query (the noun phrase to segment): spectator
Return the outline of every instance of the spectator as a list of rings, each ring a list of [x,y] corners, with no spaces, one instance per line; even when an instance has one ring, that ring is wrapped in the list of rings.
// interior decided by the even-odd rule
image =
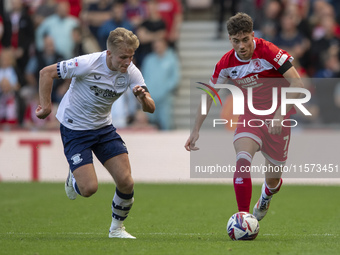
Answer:
[[[72,33],[73,29],[79,25],[78,20],[72,16],[69,15],[69,7],[70,9],[69,2],[63,1],[58,4],[57,13],[45,19],[40,26],[36,29],[36,45],[38,50],[41,51],[43,50],[44,41],[44,37],[46,34],[52,37],[55,44],[56,50],[62,55],[64,59],[72,58],[72,52],[74,48],[74,42],[72,38]]]
[[[15,95],[15,91],[12,86],[10,81],[6,78],[2,78],[1,80],[0,78],[0,92],[1,90],[0,97],[0,127],[7,130],[7,129],[11,129],[17,126],[18,122],[17,104]]]
[[[118,27],[121,27],[125,28],[129,30],[133,30],[133,28],[130,22],[126,19],[124,9],[124,5],[121,3],[116,3],[112,6],[111,13],[111,19],[105,22],[98,30],[98,34],[99,44],[102,50],[106,50],[106,38],[109,36],[110,32]]]
[[[183,20],[182,7],[180,0],[157,0],[158,4],[158,9],[161,16],[166,25],[166,29],[167,33],[166,37],[169,43],[169,47],[176,48],[176,43],[179,38],[182,21]]]
[[[79,18],[79,15],[81,11],[82,5],[81,7],[82,3],[81,5],[82,0],[68,0],[70,4],[70,15],[75,16],[73,17]]]
[[[260,37],[266,40],[272,41],[275,37],[278,31],[279,31],[280,23],[280,18],[283,10],[283,6],[281,2],[278,0],[272,0],[268,1],[265,7],[264,14],[261,24],[259,24],[260,27],[258,32],[260,33],[259,36]]]
[[[247,13],[247,14],[253,18],[254,22],[254,28],[255,36],[258,37],[257,34],[263,22],[263,18],[265,17],[264,13],[265,11],[265,7],[267,0],[238,0],[238,4],[237,8],[239,12]]]
[[[111,18],[111,11],[113,3],[113,0],[100,0],[98,1],[90,4],[83,9],[82,19],[84,23],[89,29],[92,35],[96,40],[99,44],[100,40],[98,37],[98,29],[107,21]]]
[[[297,26],[299,20],[296,12],[286,10],[281,18],[281,31],[277,35],[273,41],[273,43],[282,49],[288,52],[296,58],[297,62],[301,58],[310,47],[310,41],[306,38],[298,31]]]
[[[138,105],[135,98],[134,94],[130,91],[126,91],[126,93],[125,93],[118,98],[112,106],[111,110],[112,120],[113,124],[116,128],[121,129],[127,128],[130,123],[131,122],[132,122],[136,113]]]
[[[339,57],[340,45],[333,45],[326,51],[321,55],[322,64],[322,68],[315,73],[315,78],[339,78],[340,70],[340,62]]]
[[[176,53],[170,48],[169,48],[165,39],[158,39],[153,44],[154,52],[146,56],[143,62],[142,71],[145,81],[154,100],[157,108],[153,116],[149,115],[150,122],[158,125],[161,130],[168,130],[174,128],[172,112],[173,110],[174,93],[179,81],[180,76],[179,71],[179,62]]]
[[[12,34],[11,21],[8,15],[8,13],[2,12],[0,12],[1,23],[3,28],[1,39],[1,46],[6,48],[11,46],[11,40]]]
[[[27,99],[24,117],[23,123],[23,127],[30,130],[57,130],[60,125],[55,116],[57,111],[57,104],[53,104],[52,110],[52,114],[51,114],[45,119],[40,119],[36,116],[35,111],[37,107],[39,104],[39,95],[36,90],[32,88],[28,88],[25,92],[26,92],[25,98]]]
[[[236,8],[237,1],[235,0],[218,0],[219,9],[218,14],[218,23],[216,39],[223,39],[223,34],[225,23],[225,16],[227,12],[226,3],[229,2],[230,6],[230,11],[232,16],[233,16],[237,13]]]
[[[25,72],[25,77],[28,84],[32,88],[36,91],[38,90],[39,72],[44,67],[59,61],[63,60],[63,58],[60,54],[56,52],[53,39],[49,36],[47,34],[44,38],[44,44],[43,51],[37,51],[35,56],[31,58],[27,65]],[[56,81],[54,82],[52,98],[56,98],[55,94],[60,81]],[[58,97],[63,96],[62,94]],[[53,100],[56,101],[61,101],[59,100]]]
[[[37,27],[42,23],[44,19],[56,13],[57,7],[57,5],[56,0],[42,0],[41,4],[38,6],[34,13],[34,15],[32,15],[34,20],[34,26]]]
[[[27,8],[23,5],[21,0],[12,0],[12,8],[10,12],[9,11],[9,15],[11,22],[11,32],[12,30],[11,39],[11,45],[14,50],[14,54],[16,61],[16,65],[20,82],[23,84],[24,83],[23,78],[26,65],[29,59],[29,53],[30,49],[34,42],[34,28],[33,23],[27,11]]]
[[[0,15],[0,53],[2,48],[2,43],[1,43],[4,32],[4,26],[2,17]]]
[[[144,4],[139,0],[126,0],[125,6],[124,8],[127,20],[131,23],[134,28],[136,28],[146,19],[147,15],[146,9]]]
[[[5,48],[1,50],[0,59],[0,80],[6,79],[6,87],[8,82],[11,87],[11,90],[16,91],[18,91],[20,87],[19,81],[15,67],[15,59],[13,51],[11,48]],[[1,93],[1,88],[0,91]]]
[[[157,2],[152,0],[147,3],[148,18],[137,28],[136,33],[140,41],[140,45],[136,52],[135,58],[137,66],[141,66],[143,60],[146,55],[152,52],[152,43],[158,39],[165,38],[166,32],[166,26],[159,13],[157,7]]]
[[[309,70],[312,75],[313,76],[319,69],[323,69],[321,57],[326,52],[331,48],[334,47],[339,48],[340,44],[340,40],[335,34],[335,29],[336,23],[333,17],[329,16],[323,18],[321,25],[322,26],[324,31],[324,35],[319,39],[314,39],[311,44],[312,45],[311,49],[310,70]]]
[[[84,47],[83,42],[84,36],[83,38],[82,28],[78,26],[74,28],[72,32],[72,37],[75,44],[73,51],[73,57],[75,57],[86,54],[85,50]]]
[[[333,28],[332,26],[333,31],[332,31],[336,37],[340,37],[340,26],[336,21],[335,11],[331,5],[325,2],[321,1],[317,1],[314,5],[314,13],[312,17],[311,18],[311,22],[313,22],[314,28],[312,32],[312,36],[314,40],[318,40],[324,37],[327,31],[327,27],[324,26],[324,19],[331,18],[333,21]]]
[[[30,89],[34,88],[34,91],[38,91],[39,72],[42,68],[49,65],[64,59],[55,49],[53,40],[50,36],[46,35],[44,38],[44,46],[43,51],[37,51],[35,56],[31,58],[26,68],[25,72],[25,76],[29,86],[29,88],[23,88],[23,90]],[[52,93],[52,103],[59,103],[66,92],[70,84],[70,80],[54,80],[53,84]],[[28,104],[30,100],[24,95],[30,95],[29,91],[22,91],[22,96]]]
[[[324,67],[315,74],[315,78],[319,79],[314,79],[316,87],[316,92],[319,106],[320,110],[320,116],[323,124],[338,123],[340,122],[340,107],[335,103],[339,100],[336,98],[336,94],[338,84],[337,83],[338,79],[331,79],[334,78],[338,78],[340,73],[339,48],[335,46],[333,46],[326,51],[322,53],[321,59]]]
[[[310,22],[309,24],[308,15],[308,11],[310,8],[310,4],[308,0],[300,0],[295,3],[293,0],[291,4],[290,4],[285,7],[285,12],[290,13],[295,16],[298,31],[305,37],[311,40],[312,34],[312,28]]]

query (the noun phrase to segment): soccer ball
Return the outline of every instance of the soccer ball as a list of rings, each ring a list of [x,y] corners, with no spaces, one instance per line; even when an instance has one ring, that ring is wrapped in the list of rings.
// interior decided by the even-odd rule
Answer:
[[[228,222],[227,226],[227,230],[229,237],[233,240],[251,240],[255,239],[259,232],[259,223],[255,216],[247,212],[238,212],[231,216]]]

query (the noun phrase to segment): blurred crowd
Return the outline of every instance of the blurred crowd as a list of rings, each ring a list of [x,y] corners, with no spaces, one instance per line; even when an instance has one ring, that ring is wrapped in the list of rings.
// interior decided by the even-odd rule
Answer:
[[[340,79],[335,79],[340,77],[340,1],[336,0],[245,0],[238,1],[232,0],[218,0],[220,5],[225,9],[230,11],[229,15],[233,15],[239,11],[247,13],[254,19],[254,26],[255,36],[265,39],[274,43],[274,44],[290,53],[294,58],[294,65],[304,81],[305,87],[309,89],[312,95],[312,99],[307,103],[307,107],[313,116],[305,116],[300,113],[294,116],[300,123],[311,124],[340,124]],[[222,37],[221,30],[223,32],[221,23],[225,18],[220,16],[217,37]]]
[[[142,71],[147,85],[157,105],[157,110],[154,115],[146,115],[140,110],[132,93],[128,90],[113,106],[113,124],[119,128],[160,130],[174,129],[172,113],[176,88],[180,78],[180,62],[178,58],[177,46],[180,34],[180,30],[188,0],[15,0],[1,1],[0,16],[0,130],[9,130],[25,128],[34,130],[49,129],[56,129],[60,126],[54,114],[59,103],[70,84],[70,80],[54,80],[52,98],[54,112],[45,120],[36,119],[35,110],[39,102],[38,91],[39,71],[44,67],[62,60],[106,49],[106,39],[110,31],[118,27],[124,27],[135,32],[140,39],[140,46],[136,52],[134,62]],[[311,92],[313,96],[307,107],[313,116],[298,115],[299,120],[305,123],[340,123],[340,84],[334,79],[324,78],[340,78],[340,0],[210,0],[218,10],[215,15],[218,22],[217,39],[222,37],[224,24],[227,17],[241,11],[250,14],[254,20],[255,36],[261,37],[274,43],[279,47],[288,51],[295,58],[294,64],[303,78],[314,78],[312,82],[306,81],[306,86]]]
[[[52,93],[53,111],[48,118],[44,120],[38,119],[35,115],[35,110],[39,102],[38,90],[39,72],[45,66],[84,54],[106,50],[106,40],[110,32],[118,27],[125,27],[138,35],[140,42],[140,46],[136,52],[134,62],[143,72],[148,89],[153,95],[154,100],[163,107],[159,107],[156,116],[149,116],[141,112],[130,89],[113,105],[113,124],[119,128],[144,129],[161,129],[166,130],[174,128],[172,120],[173,96],[176,87],[179,81],[179,63],[176,48],[182,21],[182,3],[177,0],[30,0],[10,0],[1,2],[0,14],[0,130],[10,130],[22,128],[35,130],[48,129],[57,129],[59,124],[55,117],[55,112],[62,98],[70,84],[70,80],[54,80]],[[158,75],[151,75],[152,71]]]

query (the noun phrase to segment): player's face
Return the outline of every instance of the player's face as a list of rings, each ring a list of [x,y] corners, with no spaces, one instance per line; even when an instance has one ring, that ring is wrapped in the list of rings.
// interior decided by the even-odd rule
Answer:
[[[254,45],[253,40],[254,36],[254,32],[250,33],[240,33],[236,35],[229,36],[229,40],[231,41],[233,47],[237,54],[240,59],[245,60],[251,59],[252,55],[254,51]]]
[[[125,73],[132,60],[135,53],[134,50],[125,48],[123,49],[119,49],[113,52],[114,51],[107,50],[107,64],[109,68],[110,69],[114,71],[120,71],[121,73]]]

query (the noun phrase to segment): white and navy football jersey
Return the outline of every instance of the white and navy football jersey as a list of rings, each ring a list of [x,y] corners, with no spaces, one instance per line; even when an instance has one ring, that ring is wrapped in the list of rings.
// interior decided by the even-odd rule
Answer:
[[[69,60],[59,62],[57,65],[58,76],[62,79],[72,78],[70,86],[63,98],[59,106],[56,116],[60,123],[66,127],[73,130],[84,130],[97,129],[112,124],[111,109],[112,105],[128,88],[132,89],[137,85],[146,86],[142,75],[138,68],[131,62],[125,74],[118,71],[113,71],[109,69],[106,63],[106,51],[80,56]]]

